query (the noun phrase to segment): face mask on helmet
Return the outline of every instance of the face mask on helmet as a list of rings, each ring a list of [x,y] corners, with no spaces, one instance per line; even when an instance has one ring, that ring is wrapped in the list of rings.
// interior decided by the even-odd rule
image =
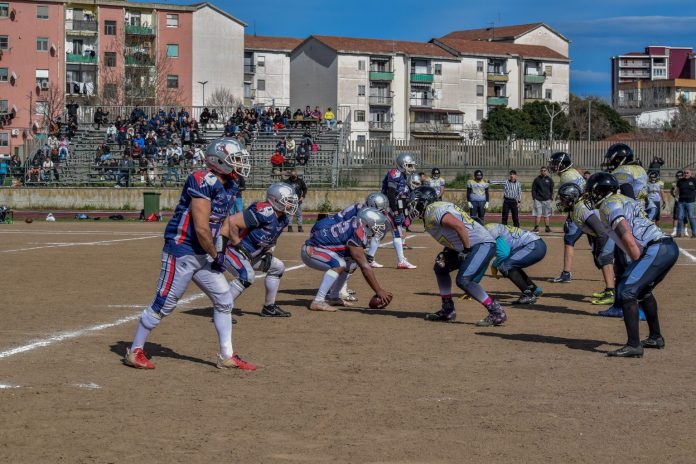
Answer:
[[[372,235],[372,237],[378,240],[382,240],[386,234],[386,224],[374,224],[369,230]]]
[[[295,214],[299,206],[299,201],[298,197],[290,186],[282,183],[278,184],[275,184],[268,188],[267,199],[271,204],[274,210],[284,213],[291,216]]]
[[[410,174],[416,172],[416,165],[415,161],[411,155],[406,154],[402,154],[397,157],[397,168],[401,171],[406,174]]]
[[[476,181],[481,181],[483,178],[483,173],[481,171],[477,171],[476,173],[475,171],[474,177]]]
[[[411,190],[414,190],[422,185],[422,181],[421,176],[415,173],[413,173],[409,176],[408,183]]]

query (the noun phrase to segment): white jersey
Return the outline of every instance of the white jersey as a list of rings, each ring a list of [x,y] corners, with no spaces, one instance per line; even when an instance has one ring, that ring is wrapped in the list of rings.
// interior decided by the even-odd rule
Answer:
[[[501,224],[490,223],[485,226],[488,230],[494,239],[501,237],[506,241],[512,251],[513,250],[523,247],[537,240],[540,240],[540,236],[533,232],[527,231],[520,228]]]
[[[614,230],[614,226],[618,223],[621,218],[625,220],[635,239],[637,244],[641,249],[645,248],[648,243],[666,236],[646,215],[644,208],[641,202],[620,194],[615,194],[609,196],[603,201],[599,210],[600,221],[610,228],[609,232],[612,239],[623,249],[623,244]]]
[[[439,243],[446,247],[459,251],[464,251],[464,246],[456,231],[448,228],[443,228],[441,224],[442,219],[446,214],[450,214],[459,221],[462,222],[467,230],[470,244],[472,246],[482,243],[494,243],[495,240],[484,226],[473,220],[468,214],[458,207],[451,203],[442,201],[430,204],[426,209],[424,216],[425,230]]]
[[[647,187],[647,197],[650,202],[658,202],[658,203],[662,201],[661,193],[664,187],[664,182],[659,180],[655,182],[648,182]]]
[[[596,236],[597,235],[594,230],[587,226],[587,222],[589,218],[593,215],[599,217],[597,210],[590,209],[581,199],[575,204],[572,212],[570,217],[579,228],[585,233],[592,236]],[[606,234],[609,232],[607,227]],[[602,227],[606,227],[603,223]]]
[[[620,185],[629,184],[632,186],[635,197],[638,200],[645,200],[648,195],[648,176],[645,170],[642,166],[632,164],[630,165],[623,165],[616,168],[616,169],[610,173],[616,178]]]

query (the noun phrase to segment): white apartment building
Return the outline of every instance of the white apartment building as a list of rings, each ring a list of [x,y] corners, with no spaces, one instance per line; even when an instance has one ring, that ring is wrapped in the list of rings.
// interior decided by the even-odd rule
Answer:
[[[303,39],[280,37],[246,35],[244,39],[244,101],[246,106],[273,106],[284,108],[290,105],[290,84],[291,80],[290,67],[290,52],[301,43]]]

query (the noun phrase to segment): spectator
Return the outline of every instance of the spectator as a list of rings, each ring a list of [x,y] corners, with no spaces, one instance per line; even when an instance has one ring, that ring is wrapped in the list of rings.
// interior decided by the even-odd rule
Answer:
[[[507,225],[508,221],[508,216],[511,211],[512,217],[514,227],[519,227],[519,205],[522,199],[522,189],[520,184],[517,179],[517,174],[515,170],[511,170],[508,179],[504,185],[504,195],[501,224]]]
[[[219,117],[217,112],[216,109],[213,109],[210,115],[210,121],[211,121],[215,124],[217,124]]]
[[[285,161],[285,159],[281,153],[276,151],[271,157],[270,161],[272,168],[272,174],[278,176],[281,174]]]
[[[474,179],[469,179],[467,183],[467,199],[470,217],[475,217],[483,221],[485,216],[485,213],[488,208],[489,198],[489,183],[483,179],[483,172],[477,169],[474,173]]]
[[[283,120],[283,124],[287,129],[290,119],[292,118],[292,114],[290,109],[291,108],[287,107],[286,108],[282,115]]]
[[[298,176],[296,169],[292,169],[286,182],[289,185],[294,189],[299,201],[295,216],[298,228],[298,232],[303,232],[303,225],[302,216],[303,202],[308,189],[303,179]],[[289,218],[288,232],[292,232],[293,217]]]
[[[227,122],[224,127],[224,133],[226,137],[232,137],[236,134],[237,130],[236,126],[233,122],[232,118],[230,118]]]
[[[298,125],[302,123],[304,118],[302,111],[298,108],[293,115],[294,125],[294,127],[298,127]]]
[[[328,129],[330,130],[334,130],[336,126],[336,119],[331,107],[328,107],[327,111],[324,114],[324,120]]]
[[[201,124],[203,128],[203,130],[207,130],[207,125],[210,119],[210,113],[207,107],[205,107],[202,112],[199,119]]]
[[[181,158],[176,152],[172,151],[167,158],[167,174],[164,176],[162,176],[161,185],[164,186],[168,183],[173,176],[177,184],[180,182],[180,166]]]
[[[115,143],[118,133],[118,129],[117,129],[115,124],[111,123],[107,129],[106,134],[106,139],[108,143]]]
[[[20,158],[17,154],[13,154],[11,158],[10,165],[12,173],[14,179],[13,186],[20,186],[23,181],[23,172],[22,163]]]
[[[276,145],[276,150],[285,156],[287,155],[286,144],[286,140],[283,138],[278,141]]]
[[[584,170],[583,177],[586,182],[589,178],[590,178],[592,174],[591,172],[586,170],[585,172]]]
[[[692,171],[688,168],[684,170],[684,177],[677,181],[677,189],[676,193],[679,200],[680,212],[678,218],[677,237],[682,237],[682,229],[688,219],[692,238],[696,238],[695,232],[696,230],[696,223],[694,207],[696,200],[696,179],[692,178]]]
[[[0,187],[3,187],[5,183],[5,180],[9,172],[8,161],[7,159],[3,158],[1,159],[0,160]]]
[[[46,157],[42,164],[42,169],[40,179],[43,182],[48,182],[52,180],[52,176],[54,167],[54,164],[50,157]]]
[[[664,160],[658,156],[654,156],[654,157],[648,168],[648,174],[651,172],[656,172],[659,176],[661,168],[664,164]]]
[[[684,174],[682,170],[675,172],[675,181],[672,185],[670,191],[670,195],[674,198],[673,211],[673,230],[671,234],[672,237],[676,236],[678,222],[680,211],[679,199],[677,193],[677,184],[679,180],[683,178]],[[687,229],[685,227],[685,233],[687,233]]]
[[[286,150],[286,156],[290,159],[295,159],[296,153],[296,144],[291,134],[287,138],[285,146]]]
[[[421,176],[421,180],[423,185],[428,185],[436,190],[439,200],[441,200],[443,196],[445,189],[445,182],[443,178],[441,178],[441,173],[439,168],[436,167],[431,170],[431,177],[427,178],[423,172]]]
[[[311,118],[316,121],[319,122],[322,120],[323,116],[322,112],[321,111],[317,105],[314,110],[311,113]]]
[[[540,219],[543,215],[545,224],[545,232],[551,232],[550,225],[550,217],[552,213],[552,203],[554,188],[554,183],[548,174],[548,168],[545,166],[540,169],[540,175],[535,178],[532,185],[533,213],[535,220],[534,232],[538,232],[539,228]]]
[[[102,108],[98,107],[94,115],[93,121],[96,126],[97,131],[101,128],[101,125],[104,125],[108,123],[108,119],[107,117],[109,113],[110,112],[104,112]]]
[[[74,102],[75,101],[71,99],[66,106],[67,111],[68,115],[68,119],[69,123],[74,121],[76,125],[78,122],[78,118],[77,113],[79,106],[78,104]]]
[[[296,162],[298,165],[305,166],[309,158],[309,149],[305,143],[301,142],[297,149]]]

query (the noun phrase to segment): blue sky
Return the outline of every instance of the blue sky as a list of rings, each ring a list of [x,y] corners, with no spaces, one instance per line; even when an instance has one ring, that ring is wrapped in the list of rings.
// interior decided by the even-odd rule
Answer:
[[[478,1],[446,0],[326,0],[284,1],[272,0],[248,1],[212,0],[216,5],[249,24],[246,32],[261,35],[283,35],[303,38],[311,34],[316,34],[426,41],[454,30],[487,27],[493,22],[500,25],[546,22],[571,40],[571,91],[580,95],[595,95],[607,98],[610,93],[610,57],[615,54],[642,49],[650,44],[696,47],[696,0],[638,0],[532,1],[496,0]]]

